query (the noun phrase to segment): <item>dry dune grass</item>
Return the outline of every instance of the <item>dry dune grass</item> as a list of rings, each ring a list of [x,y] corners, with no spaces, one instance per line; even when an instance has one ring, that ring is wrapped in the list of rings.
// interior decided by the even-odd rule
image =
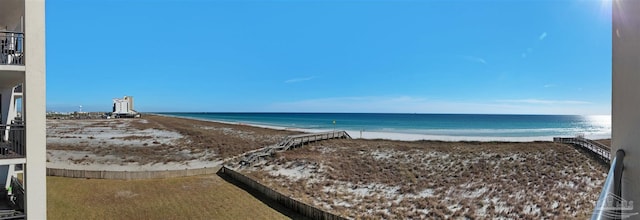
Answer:
[[[611,139],[602,139],[598,140],[595,140],[598,142],[607,146],[611,146]]]
[[[282,130],[278,130],[241,125],[227,124],[188,119],[169,117],[154,115],[148,115],[144,117],[151,122],[146,124],[140,123],[132,123],[136,128],[143,129],[151,127],[155,128],[159,127],[176,131],[188,138],[183,140],[179,145],[196,152],[205,149],[212,149],[217,155],[221,159],[233,156],[269,145],[277,143],[288,135],[299,134],[300,132]]]
[[[341,215],[361,219],[425,219],[476,218],[539,219],[544,218],[579,219],[588,217],[604,180],[607,168],[569,146],[545,142],[519,143],[441,142],[429,141],[407,142],[380,140],[332,140],[321,142],[279,154],[265,164],[245,171],[257,180],[285,194]],[[226,182],[217,180],[217,176],[133,181],[72,179],[48,177],[48,212],[51,219],[253,219],[259,217],[267,219],[283,218],[273,210]],[[47,137],[61,142],[47,145],[49,150],[89,152],[98,156],[118,158],[125,162],[149,163],[178,162],[195,159],[204,160],[219,160],[276,143],[284,137],[298,132],[286,131],[150,115],[146,115],[143,120],[126,120],[128,126],[117,125],[122,121],[90,120],[75,127],[57,128],[58,124],[53,124],[47,129],[60,129]],[[155,129],[180,135],[174,140],[164,141],[145,133],[129,135]],[[124,129],[124,135],[108,138],[99,136],[101,130]],[[92,157],[74,158],[79,163],[92,163]]]
[[[552,218],[586,218],[590,215],[605,178],[607,168],[570,146],[545,142],[517,143],[443,142],[422,141],[418,142],[405,142],[378,140],[333,140],[315,144],[279,154],[275,159],[249,173],[256,179],[282,192],[345,216],[368,219],[407,219],[424,218],[437,219],[460,218],[501,218],[529,219]]]
[[[125,163],[151,164],[176,162],[181,163],[195,160],[206,161],[217,161],[255,149],[276,143],[288,135],[300,133],[295,131],[278,130],[238,125],[202,121],[153,115],[147,115],[141,119],[103,119],[81,120],[48,120],[47,150],[74,151],[86,152],[87,157],[70,157],[63,155],[51,160],[70,160],[76,164],[89,164],[107,161],[111,164]]]

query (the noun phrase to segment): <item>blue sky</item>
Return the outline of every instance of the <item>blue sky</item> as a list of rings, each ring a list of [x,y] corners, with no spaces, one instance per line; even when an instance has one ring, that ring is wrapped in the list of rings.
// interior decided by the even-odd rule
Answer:
[[[497,0],[493,1],[333,1],[240,1],[56,0],[46,2],[47,42],[47,110],[52,111],[76,111],[81,104],[84,111],[110,111],[112,99],[126,95],[134,96],[136,110],[144,112],[175,111],[220,112],[367,112],[553,114],[610,114],[611,92],[611,3],[592,0],[522,1]]]

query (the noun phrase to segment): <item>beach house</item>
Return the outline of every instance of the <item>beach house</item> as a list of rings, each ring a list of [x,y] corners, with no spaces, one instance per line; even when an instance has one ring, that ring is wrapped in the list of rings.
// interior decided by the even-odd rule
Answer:
[[[46,135],[45,100],[45,0],[0,0],[0,186],[0,218],[15,218],[46,219]]]

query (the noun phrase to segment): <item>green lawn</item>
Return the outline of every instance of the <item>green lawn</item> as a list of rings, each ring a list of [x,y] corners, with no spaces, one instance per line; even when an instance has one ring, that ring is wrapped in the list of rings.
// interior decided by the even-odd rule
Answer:
[[[216,175],[201,176],[165,179],[139,180],[121,180],[85,179],[54,177],[47,177],[47,205],[48,219],[208,219],[289,219],[288,217],[278,212],[250,194]]]

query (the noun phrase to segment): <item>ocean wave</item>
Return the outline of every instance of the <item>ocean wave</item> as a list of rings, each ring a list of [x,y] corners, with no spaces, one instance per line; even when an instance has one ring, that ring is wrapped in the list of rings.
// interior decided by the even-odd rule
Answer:
[[[514,115],[450,115],[376,114],[308,114],[283,113],[277,114],[237,114],[209,113],[207,114],[168,114],[170,115],[204,119],[208,120],[223,121],[229,123],[239,123],[278,128],[317,130],[346,130],[372,132],[381,132],[420,135],[427,135],[440,137],[467,138],[493,139],[502,137],[513,139],[521,137],[525,139],[583,135],[587,137],[602,137],[606,138],[611,136],[611,123],[610,116],[540,116]],[[333,124],[334,119],[338,124]]]
[[[535,128],[509,129],[495,128],[489,129],[485,128],[479,129],[405,129],[385,128],[383,129],[372,129],[368,131],[372,131],[415,134],[434,135],[457,136],[486,136],[501,137],[499,136],[511,137],[524,136],[522,137],[541,136],[573,136],[581,134],[584,135],[597,135],[606,136],[611,134],[611,130],[606,128]]]

